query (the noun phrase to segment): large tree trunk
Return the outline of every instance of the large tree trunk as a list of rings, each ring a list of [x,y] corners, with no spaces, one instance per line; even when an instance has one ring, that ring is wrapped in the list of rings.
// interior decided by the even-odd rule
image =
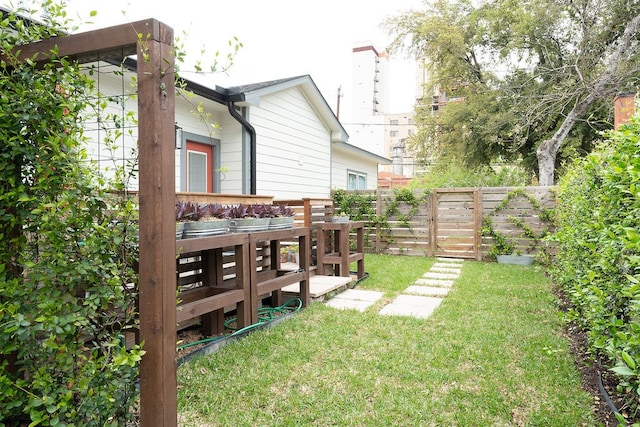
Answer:
[[[551,138],[542,142],[538,148],[536,153],[538,161],[539,185],[548,186],[554,185],[554,179],[555,163],[558,151],[568,134],[579,119],[596,100],[613,93],[618,89],[615,77],[624,54],[629,48],[632,39],[640,24],[640,14],[628,22],[624,32],[618,40],[615,48],[607,61],[604,71],[596,80],[589,85],[591,89],[585,98],[576,102],[560,127]]]
[[[542,142],[538,148],[536,154],[538,161],[539,181],[539,185],[544,186],[550,186],[554,185],[555,179],[555,163],[558,151],[563,142],[577,121],[598,98],[595,94],[590,94],[584,99],[576,103],[561,125],[551,138]]]
[[[544,186],[550,186],[554,185],[555,172],[555,163],[557,152],[552,152],[549,147],[552,141],[550,139],[545,141],[537,148],[538,174],[539,185]]]

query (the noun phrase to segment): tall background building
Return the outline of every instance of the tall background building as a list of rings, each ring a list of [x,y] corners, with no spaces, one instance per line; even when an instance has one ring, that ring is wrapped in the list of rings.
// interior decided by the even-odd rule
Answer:
[[[387,157],[384,145],[384,114],[388,105],[389,79],[389,59],[387,53],[378,51],[374,45],[365,43],[357,45],[353,48],[352,97],[352,105],[351,123],[346,128],[350,137],[348,141],[352,144],[381,156]]]
[[[379,170],[383,177],[379,182],[385,186],[394,186],[390,182],[396,177],[413,178],[417,172],[415,158],[407,146],[407,138],[417,131],[413,119],[413,111],[390,111],[389,95],[390,81],[390,59],[388,54],[367,42],[354,45],[353,56],[352,121],[344,125],[350,137],[349,142],[359,147],[393,160],[391,165],[381,165]],[[415,93],[412,99],[423,99],[421,74],[416,73]],[[396,179],[406,184],[407,180]]]

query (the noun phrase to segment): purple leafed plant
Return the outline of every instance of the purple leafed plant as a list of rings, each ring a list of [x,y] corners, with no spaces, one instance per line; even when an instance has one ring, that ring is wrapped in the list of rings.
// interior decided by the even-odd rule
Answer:
[[[196,221],[198,218],[199,208],[197,204],[192,202],[178,201],[176,204],[176,213],[175,218],[177,222]]]
[[[271,207],[273,215],[271,216],[276,217],[288,217],[295,216],[295,213],[290,207],[285,204],[280,204],[278,205],[274,205]]]
[[[228,217],[236,219],[237,218],[245,218],[249,217],[247,206],[242,204],[237,204],[239,205],[234,205],[228,208]]]
[[[228,217],[228,208],[222,205],[218,204],[203,204],[199,206],[199,219],[223,219]]]

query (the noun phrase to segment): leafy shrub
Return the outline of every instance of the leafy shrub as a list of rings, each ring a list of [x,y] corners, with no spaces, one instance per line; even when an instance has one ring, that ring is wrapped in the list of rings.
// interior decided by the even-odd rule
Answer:
[[[11,13],[0,24],[0,51],[8,55],[0,65],[0,116],[0,238],[3,242],[0,252],[0,425],[78,425],[89,426],[122,425],[133,416],[139,362],[144,352],[137,346],[127,349],[122,334],[136,326],[135,304],[137,277],[133,268],[136,258],[136,207],[130,200],[112,198],[95,178],[96,174],[82,149],[82,114],[91,109],[92,83],[76,65],[58,57],[38,66],[29,61],[20,63],[9,53],[15,46],[57,34],[61,29],[53,19],[64,17],[52,2],[45,2],[47,25],[27,25]]]
[[[414,179],[410,183],[410,187],[420,189],[425,188],[429,189],[438,188],[473,187],[525,186],[530,184],[532,179],[531,173],[527,171],[522,167],[518,165],[507,165],[497,168],[484,167],[470,168],[454,162],[444,162],[434,166],[429,172],[424,175]]]
[[[631,124],[608,134],[608,140],[586,158],[573,163],[559,183],[558,192],[559,205],[557,211],[558,226],[556,236],[557,254],[552,274],[573,303],[572,319],[579,323],[588,333],[593,352],[607,359],[613,371],[620,375],[622,387],[636,396],[636,407],[640,388],[640,127],[640,120],[636,116]]]

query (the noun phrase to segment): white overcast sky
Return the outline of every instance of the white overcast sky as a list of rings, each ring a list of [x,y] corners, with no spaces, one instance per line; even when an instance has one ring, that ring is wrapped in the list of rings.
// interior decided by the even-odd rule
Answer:
[[[175,35],[186,40],[188,57],[194,59],[201,57],[200,50],[204,46],[206,51],[202,63],[206,64],[206,55],[220,50],[222,55],[227,52],[227,41],[236,36],[244,45],[237,55],[234,66],[229,70],[228,75],[216,75],[206,82],[226,86],[252,83],[307,74],[311,76],[331,107],[335,109],[338,87],[342,86],[343,100],[348,100],[352,77],[352,49],[355,43],[369,41],[384,51],[390,38],[379,26],[384,18],[412,9],[421,9],[422,0],[326,0],[314,1],[292,0],[176,0],[69,0],[71,16],[77,14],[84,20],[92,20],[94,24],[86,26],[86,30],[149,18],[156,18],[172,27]],[[412,62],[402,58],[392,57],[390,61],[390,112],[412,111],[415,87],[415,69]],[[351,106],[341,104],[341,116],[349,110]],[[95,18],[88,18],[91,10],[99,12]],[[187,70],[184,66],[183,75],[188,78]]]
[[[82,29],[90,30],[153,17],[172,27],[175,35],[186,41],[187,55],[191,60],[202,59],[203,65],[207,64],[207,56],[219,50],[222,56],[227,53],[227,42],[235,36],[245,45],[238,53],[233,66],[226,75],[218,74],[207,79],[206,84],[225,86],[253,83],[307,74],[311,76],[331,107],[336,110],[338,87],[342,87],[341,120],[349,119],[351,107],[349,101],[352,78],[352,49],[356,43],[371,42],[380,50],[385,50],[390,38],[379,26],[387,16],[394,16],[406,10],[422,8],[422,0],[230,0],[224,1],[202,0],[69,0],[69,16],[80,21],[93,21]],[[413,62],[401,57],[392,57],[390,61],[390,113],[411,111],[415,93],[415,67]],[[200,81],[200,77],[193,77],[186,72],[189,67],[183,66],[182,73],[185,77]],[[97,17],[88,16],[91,10],[97,11]],[[205,55],[199,54],[204,46]],[[10,0],[0,2],[7,5]]]

